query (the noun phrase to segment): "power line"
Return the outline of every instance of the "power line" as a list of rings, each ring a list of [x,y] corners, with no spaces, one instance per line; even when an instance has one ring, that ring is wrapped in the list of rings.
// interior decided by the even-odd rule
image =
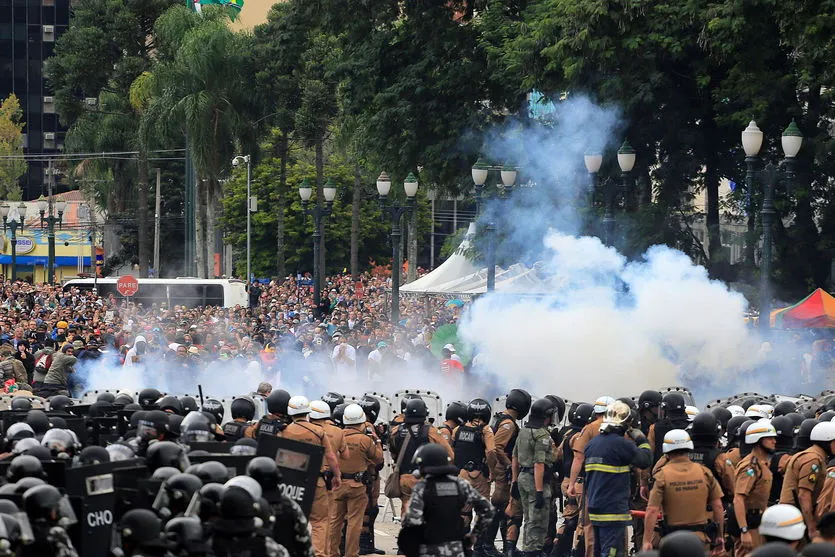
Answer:
[[[0,160],[29,160],[36,161],[59,160],[74,160],[86,158],[107,158],[113,156],[140,155],[140,151],[125,151],[105,152],[76,153],[30,153],[19,155],[0,155]],[[155,153],[172,153],[185,152],[187,149],[182,148],[178,149],[155,149],[146,151],[148,154]]]

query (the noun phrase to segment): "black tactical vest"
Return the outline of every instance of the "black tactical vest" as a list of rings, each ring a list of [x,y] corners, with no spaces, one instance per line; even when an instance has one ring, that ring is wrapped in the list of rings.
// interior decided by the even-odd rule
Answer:
[[[719,449],[714,447],[710,448],[695,447],[690,453],[690,459],[694,462],[698,463],[709,469],[721,487],[722,479],[718,471],[715,467],[715,462],[717,458],[721,453]]]
[[[466,503],[466,495],[459,487],[455,480],[445,476],[427,478],[424,493],[424,522],[423,531],[425,543],[432,545],[455,541],[462,541],[466,531],[461,512]]]
[[[514,433],[505,447],[505,452],[508,458],[512,458],[513,451],[518,434],[519,429],[514,418],[508,414],[499,412],[495,414],[493,424],[491,428],[495,434],[499,429],[503,421],[510,420],[513,424]]]
[[[667,433],[674,429],[686,429],[689,424],[686,416],[676,416],[672,418],[666,417],[657,421],[654,425],[654,461],[658,461],[663,455],[663,440]]]
[[[787,454],[792,454],[788,451],[780,451],[772,454],[770,460],[769,467],[773,475],[771,492],[769,498],[769,504],[775,504],[779,501],[784,480],[784,473],[778,470],[781,458]]]
[[[400,473],[403,474],[411,473],[419,467],[411,462],[414,454],[418,448],[429,442],[429,425],[424,424],[420,426],[420,430],[416,438],[414,435],[409,437],[409,441],[404,453],[400,467]],[[402,446],[407,437],[407,433],[411,426],[408,424],[401,424],[397,432],[397,437],[394,448],[393,455],[399,455]]]
[[[573,464],[574,452],[571,447],[571,442],[576,435],[580,433],[580,430],[576,429],[571,429],[566,434],[563,440],[562,447],[562,478],[571,478],[571,469]]]
[[[483,426],[479,427],[471,426],[465,424],[457,428],[456,434],[452,444],[455,456],[454,463],[460,469],[465,469],[469,471],[481,470],[484,475],[488,473],[486,462],[485,447],[482,429]]]
[[[236,441],[244,437],[244,432],[251,424],[243,422],[230,421],[223,425],[223,429],[224,437],[226,441],[234,443]]]
[[[278,437],[279,435],[287,426],[286,422],[279,418],[273,418],[263,417],[258,423],[256,427],[256,437],[263,436],[274,437]]]

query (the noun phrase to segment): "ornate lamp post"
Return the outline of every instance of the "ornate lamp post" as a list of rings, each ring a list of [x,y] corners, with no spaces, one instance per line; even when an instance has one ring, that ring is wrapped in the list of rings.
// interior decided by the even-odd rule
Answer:
[[[480,157],[473,166],[471,172],[475,188],[475,194],[478,216],[480,216],[484,195],[484,187],[490,171],[499,171],[501,180],[500,187],[503,192],[514,185],[517,175],[517,168],[508,164],[501,166],[492,166]],[[486,254],[487,278],[486,291],[491,292],[495,291],[495,271],[496,267],[495,256],[495,244],[496,228],[494,222],[488,221],[486,225],[487,245]]]
[[[314,222],[313,243],[314,247],[313,252],[314,263],[313,272],[313,297],[314,303],[318,312],[318,307],[321,300],[321,285],[320,252],[321,226],[324,218],[328,216],[332,213],[332,208],[336,193],[336,185],[329,178],[323,187],[323,192],[325,200],[325,205],[315,205],[309,208],[309,202],[312,195],[312,186],[306,177],[299,186],[299,193],[301,200],[304,215],[312,215]]]
[[[4,232],[9,228],[11,232],[11,279],[13,282],[17,280],[17,256],[16,249],[17,233],[18,229],[22,229],[24,225],[24,217],[27,206],[21,202],[14,211],[10,206],[6,204],[0,206],[0,215],[2,215]]]
[[[48,283],[54,283],[55,265],[55,224],[62,225],[63,214],[67,206],[67,202],[63,200],[55,201],[51,194],[48,199],[44,199],[42,195],[38,201],[41,229],[45,224],[48,228]],[[57,208],[57,216],[54,214]]]
[[[418,179],[410,172],[406,177],[403,184],[406,200],[405,204],[399,204],[388,197],[391,190],[391,180],[384,170],[378,178],[376,184],[379,196],[379,201],[382,212],[391,214],[392,225],[390,237],[392,244],[392,288],[391,321],[395,326],[399,321],[400,253],[400,241],[402,233],[401,221],[403,216],[411,214],[416,206],[415,198],[418,188]]]

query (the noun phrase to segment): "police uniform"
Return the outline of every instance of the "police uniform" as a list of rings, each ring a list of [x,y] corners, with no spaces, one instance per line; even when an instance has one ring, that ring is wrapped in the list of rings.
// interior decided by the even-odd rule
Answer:
[[[709,543],[719,532],[708,534],[708,523],[713,515],[707,511],[710,503],[722,499],[723,491],[713,473],[706,467],[690,460],[680,462],[669,462],[653,476],[653,486],[649,497],[648,508],[663,510],[664,519],[661,536],[680,530],[694,531],[706,545],[706,549],[709,550]]]
[[[347,520],[345,528],[345,557],[357,557],[359,553],[359,542],[364,513],[368,502],[366,486],[372,481],[369,468],[373,469],[383,461],[383,452],[378,439],[364,432],[364,423],[356,426],[348,425],[342,433],[344,442],[348,449],[339,455],[342,484],[333,494],[333,501],[330,524],[330,533],[328,556],[339,557],[339,545],[343,523]]]
[[[438,427],[438,433],[452,446],[453,434],[454,430],[458,427],[459,424],[450,420],[446,420],[442,425]]]
[[[233,443],[242,438],[245,437],[246,430],[254,424],[248,422],[243,418],[235,418],[235,419],[224,424],[222,429],[225,441]]]
[[[472,539],[479,539],[489,522],[493,519],[494,509],[488,500],[482,496],[467,482],[459,477],[444,475],[431,475],[415,484],[407,509],[403,516],[403,527],[421,527],[422,541],[419,548],[420,557],[465,557],[463,540],[467,532],[461,513],[462,508],[470,505],[476,512],[476,521],[472,530]]]
[[[553,472],[553,468],[556,461],[556,449],[547,427],[537,428],[525,427],[520,430],[514,446],[513,457],[518,463],[519,471],[517,480],[521,504],[524,518],[523,531],[524,546],[526,551],[537,551],[542,550],[546,540],[550,509],[553,500],[548,475]],[[546,503],[540,508],[536,508],[536,490],[534,474],[534,468],[536,464],[544,464],[545,470],[543,480],[543,496]]]
[[[245,437],[256,439],[262,435],[270,437],[280,437],[287,426],[288,422],[285,417],[277,414],[267,414],[257,422],[249,427],[245,431]]]
[[[574,450],[573,446],[582,429],[571,428],[565,434],[557,450],[557,458],[561,471],[562,480],[560,485],[563,501],[562,515],[563,521],[556,533],[557,542],[559,549],[559,555],[567,555],[569,550],[573,547],[573,538],[578,524],[579,506],[577,498],[568,496],[568,489],[574,456]]]
[[[390,443],[392,457],[396,460],[399,456],[401,448],[405,451],[401,462],[400,469],[401,515],[406,512],[412,491],[418,480],[412,473],[418,468],[412,461],[415,451],[421,446],[427,443],[435,443],[441,445],[447,452],[451,459],[455,457],[451,447],[440,435],[434,427],[429,424],[410,424],[401,423],[392,432]],[[403,449],[403,444],[408,438],[408,443]]]
[[[816,444],[809,448],[794,455],[789,461],[785,471],[779,499],[779,503],[790,504],[800,508],[800,504],[798,496],[800,490],[806,490],[811,492],[813,506],[817,503],[822,489],[825,477],[824,471],[828,459],[824,450]]]
[[[823,486],[817,499],[817,504],[815,508],[815,519],[818,523],[823,515],[835,509],[835,457],[828,462],[824,478]]]
[[[758,530],[762,514],[767,507],[772,483],[772,473],[768,465],[768,461],[758,456],[756,450],[740,460],[736,470],[734,495],[744,496],[746,515],[746,526],[752,537],[752,550],[760,546],[763,542]],[[736,539],[735,544],[735,554],[740,555],[746,554],[742,546],[741,539]],[[732,508],[732,513],[735,522],[735,514]]]
[[[491,498],[491,502],[495,508],[497,513],[506,514],[506,529],[503,535],[507,541],[515,543],[518,539],[523,517],[522,508],[519,501],[510,497],[511,460],[519,431],[516,419],[506,412],[497,414],[495,424],[492,429],[494,434],[494,442],[496,449],[496,464],[493,470],[494,489]],[[509,504],[510,514],[505,513]]]
[[[369,554],[374,552],[374,523],[379,512],[378,503],[380,495],[381,482],[379,473],[383,466],[383,461],[368,467],[369,480],[366,486],[367,503],[363,518],[360,539],[360,554]],[[371,436],[380,446],[382,452],[382,441],[379,437],[373,423],[369,422],[365,422],[362,429],[366,435]]]
[[[576,492],[579,502],[579,515],[582,528],[586,556],[590,556],[594,554],[594,534],[593,527],[589,519],[585,495],[584,478],[581,471],[581,477],[577,478]],[[578,454],[584,456],[584,452],[586,447],[590,441],[599,435],[601,426],[603,422],[603,414],[598,414],[595,419],[583,428],[573,444],[572,448],[575,459]]]
[[[468,482],[485,498],[490,498],[490,468],[495,469],[496,461],[496,448],[492,429],[481,420],[467,422],[454,430],[452,448],[455,456],[454,463],[460,469],[459,476]],[[462,509],[465,524],[468,528],[472,517],[472,509],[469,505]]]
[[[329,499],[324,474],[327,468],[326,458],[323,462],[316,488],[311,510],[308,518],[311,526],[313,546],[316,557],[326,557],[329,534],[328,528],[329,524]],[[324,447],[325,454],[334,453],[324,429],[320,426],[300,419],[288,425],[281,433],[281,437],[298,441],[305,442]]]

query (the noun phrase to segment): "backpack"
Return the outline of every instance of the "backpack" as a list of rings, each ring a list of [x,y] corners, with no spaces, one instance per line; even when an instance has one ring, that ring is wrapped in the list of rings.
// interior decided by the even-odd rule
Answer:
[[[50,369],[52,362],[52,354],[47,354],[42,355],[36,360],[34,368],[36,372],[42,373],[46,373]]]

